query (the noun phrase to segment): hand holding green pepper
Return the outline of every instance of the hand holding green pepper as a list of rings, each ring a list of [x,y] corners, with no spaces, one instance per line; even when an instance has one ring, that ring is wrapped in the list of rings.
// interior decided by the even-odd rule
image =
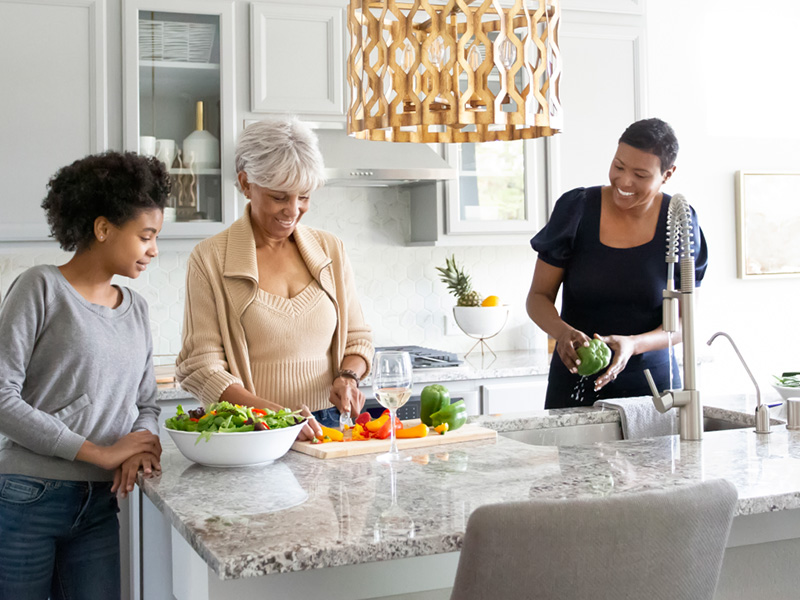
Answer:
[[[589,376],[594,374],[607,367],[611,358],[611,351],[608,345],[600,339],[595,338],[591,340],[588,346],[582,346],[576,349],[578,356],[581,362],[578,367],[578,374],[582,376]]]

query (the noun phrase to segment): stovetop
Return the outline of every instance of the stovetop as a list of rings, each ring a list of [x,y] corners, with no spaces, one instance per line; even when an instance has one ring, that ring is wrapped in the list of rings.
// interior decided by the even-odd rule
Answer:
[[[416,369],[425,368],[439,368],[454,367],[463,363],[454,353],[413,345],[407,346],[382,347],[376,348],[376,352],[381,351],[390,351],[407,352],[411,355],[412,363],[412,367]]]

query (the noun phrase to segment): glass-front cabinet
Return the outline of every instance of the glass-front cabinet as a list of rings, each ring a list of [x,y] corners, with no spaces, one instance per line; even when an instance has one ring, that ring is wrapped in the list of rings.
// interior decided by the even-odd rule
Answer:
[[[230,224],[240,213],[235,185],[234,152],[235,110],[234,99],[233,2],[193,2],[189,0],[126,0],[124,4],[124,113],[124,144],[126,149],[154,156],[163,162],[170,172],[172,187],[162,235],[166,237],[205,237]]]

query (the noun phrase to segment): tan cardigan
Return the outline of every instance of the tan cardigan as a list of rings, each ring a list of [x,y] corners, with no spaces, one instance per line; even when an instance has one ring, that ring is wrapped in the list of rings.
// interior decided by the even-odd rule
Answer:
[[[258,273],[255,244],[248,203],[244,215],[223,232],[201,242],[193,249],[187,265],[182,349],[178,356],[176,374],[181,386],[207,405],[217,401],[228,385],[238,383],[255,394],[245,333],[241,321],[244,311],[256,297],[258,289]],[[346,355],[359,355],[367,362],[369,372],[374,351],[370,327],[366,324],[356,293],[354,277],[341,240],[327,232],[299,225],[293,235],[302,257],[310,272],[334,304],[337,320],[331,351],[334,365],[338,367]]]

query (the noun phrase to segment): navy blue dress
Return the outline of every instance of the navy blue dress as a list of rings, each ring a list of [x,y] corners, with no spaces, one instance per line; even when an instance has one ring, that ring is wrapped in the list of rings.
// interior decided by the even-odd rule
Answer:
[[[592,337],[596,333],[602,335],[632,335],[651,331],[662,324],[662,292],[666,285],[667,267],[665,260],[667,242],[666,225],[670,196],[664,193],[655,235],[650,242],[631,248],[614,248],[603,245],[599,238],[601,206],[601,186],[587,188],[578,188],[564,194],[558,201],[548,223],[531,241],[531,245],[538,253],[538,258],[551,265],[564,269],[561,316],[566,323]],[[618,377],[595,394],[593,387],[594,377],[584,383],[583,394],[575,394],[580,377],[569,372],[555,351],[551,361],[545,407],[554,408],[589,405],[599,399],[646,395],[651,393],[643,373],[649,367],[659,390],[680,386],[680,376],[673,356],[673,385],[669,385],[669,354],[667,348],[633,356]],[[707,245],[692,208],[697,283],[702,280],[707,266]],[[676,290],[680,288],[679,268],[675,267]]]

